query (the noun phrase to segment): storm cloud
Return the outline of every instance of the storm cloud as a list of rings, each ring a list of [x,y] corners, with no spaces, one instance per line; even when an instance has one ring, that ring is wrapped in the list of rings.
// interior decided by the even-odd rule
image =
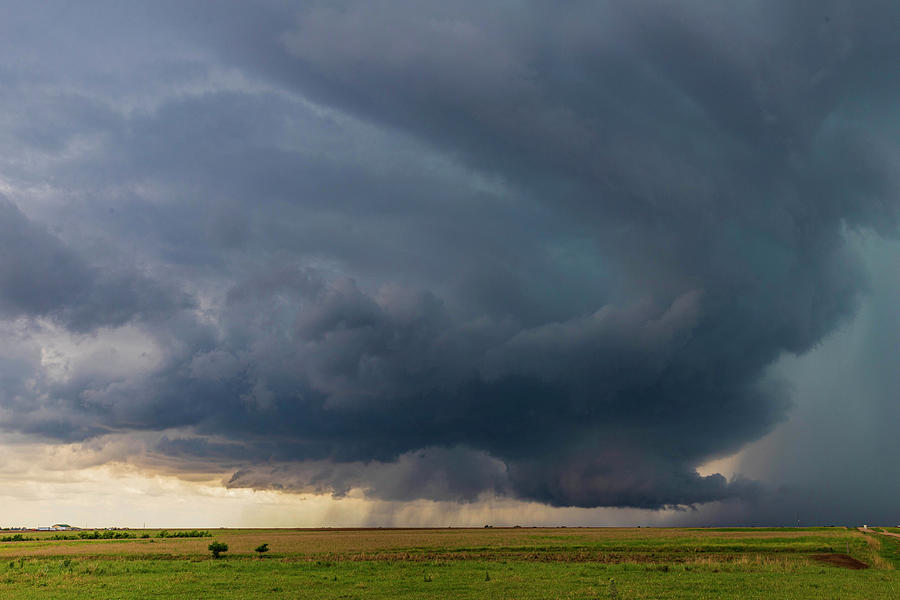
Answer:
[[[895,236],[898,214],[897,33],[898,8],[892,2],[752,2],[713,6],[706,2],[614,2],[555,5],[353,1],[338,3],[158,3],[140,10],[122,5],[7,7],[1,40],[0,148],[0,314],[7,351],[0,353],[0,428],[61,442],[158,432],[140,451],[180,464],[234,470],[226,485],[342,495],[359,488],[375,499],[471,501],[493,494],[560,506],[679,507],[760,496],[759,483],[695,470],[764,436],[790,415],[791,389],[771,368],[787,355],[803,356],[853,317],[867,288],[867,275],[850,235]],[[88,344],[143,349],[114,370],[77,358]]]

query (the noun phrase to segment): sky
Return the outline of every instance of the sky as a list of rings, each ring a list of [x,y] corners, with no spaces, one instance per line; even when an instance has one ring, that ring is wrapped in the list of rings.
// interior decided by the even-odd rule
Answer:
[[[894,2],[657,0],[547,3],[458,1],[0,2],[0,526],[263,526],[855,524],[900,522],[900,403],[900,241],[899,5]]]

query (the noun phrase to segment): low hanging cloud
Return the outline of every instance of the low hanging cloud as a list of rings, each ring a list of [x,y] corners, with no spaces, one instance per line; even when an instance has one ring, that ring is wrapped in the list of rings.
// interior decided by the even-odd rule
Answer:
[[[718,7],[687,1],[506,7],[469,3],[349,3],[291,8],[278,4],[159,4],[139,12],[121,6],[100,17],[108,29],[95,40],[78,36],[63,60],[53,50],[74,34],[51,16],[42,16],[59,35],[25,51],[6,46],[10,91],[0,92],[0,108],[22,116],[17,127],[2,126],[3,149],[23,149],[33,160],[0,159],[3,190],[10,199],[0,204],[0,316],[26,329],[2,332],[17,351],[1,355],[0,427],[60,442],[171,431],[134,451],[183,463],[185,473],[202,465],[235,471],[226,485],[342,495],[359,488],[375,499],[475,501],[491,493],[560,506],[661,508],[759,496],[758,483],[697,474],[696,467],[760,439],[790,414],[790,389],[768,373],[781,355],[806,353],[853,315],[867,282],[857,254],[845,242],[848,230],[895,235],[897,222],[897,86],[887,75],[898,57],[891,24],[900,14],[890,2],[763,3]],[[153,348],[153,367],[114,373],[84,367],[64,377],[50,377],[28,332],[49,320],[75,341],[123,330]],[[115,56],[98,55],[98,47],[131,38]],[[26,56],[47,63],[40,73],[23,67]]]

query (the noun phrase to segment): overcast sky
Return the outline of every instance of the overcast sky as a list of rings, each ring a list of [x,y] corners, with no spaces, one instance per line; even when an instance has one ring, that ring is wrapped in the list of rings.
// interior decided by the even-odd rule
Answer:
[[[900,245],[897,241],[900,180],[900,6],[892,0],[834,1],[379,2],[0,2],[0,491],[5,525],[74,521],[86,525],[239,525],[568,524],[842,523],[899,521]]]

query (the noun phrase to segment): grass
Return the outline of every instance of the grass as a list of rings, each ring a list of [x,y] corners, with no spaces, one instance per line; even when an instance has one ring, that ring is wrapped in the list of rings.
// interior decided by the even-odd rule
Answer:
[[[895,540],[839,528],[816,529],[718,530],[654,529],[499,529],[486,530],[212,530],[213,539],[229,544],[230,551],[214,561],[206,550],[211,538],[142,538],[126,540],[48,540],[0,543],[0,599],[109,598],[480,598],[491,599],[604,598],[637,599],[660,598],[836,598],[897,599],[900,595],[900,545]],[[812,553],[846,552],[849,546],[850,554],[874,568],[850,570],[823,564],[809,557]],[[265,542],[272,550],[262,559],[253,550]]]
[[[883,560],[891,565],[895,569],[900,569],[900,539],[887,536],[872,536],[872,539],[877,540],[877,553]]]

